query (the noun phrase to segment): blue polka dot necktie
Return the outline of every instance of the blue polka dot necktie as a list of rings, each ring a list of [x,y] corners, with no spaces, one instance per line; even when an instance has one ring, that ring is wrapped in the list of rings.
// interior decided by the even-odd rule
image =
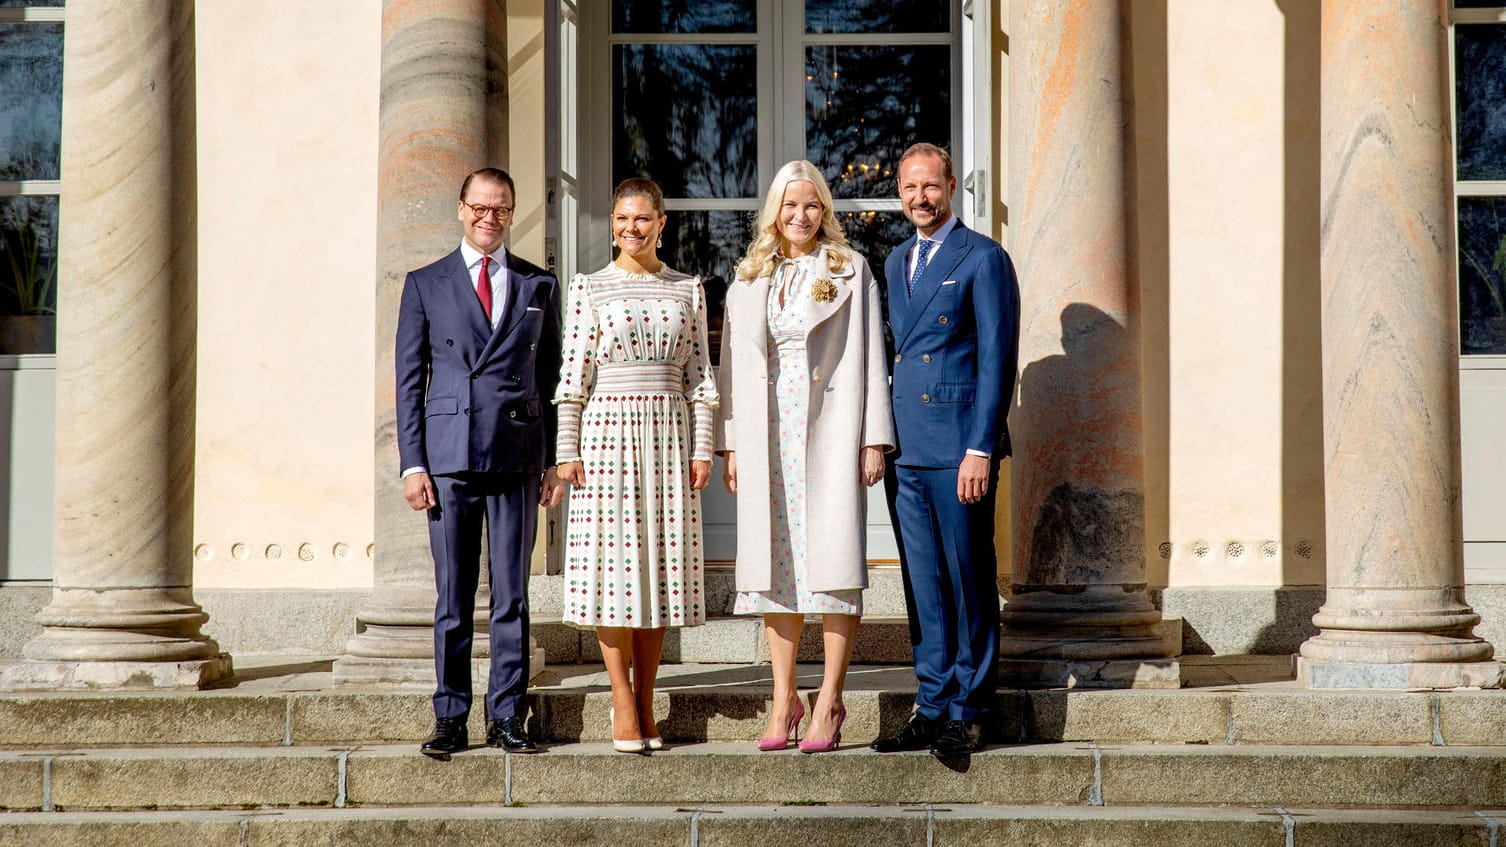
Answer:
[[[920,239],[915,267],[907,283],[907,292],[912,293],[915,282],[921,277],[927,265],[929,256],[936,243],[928,239]]]

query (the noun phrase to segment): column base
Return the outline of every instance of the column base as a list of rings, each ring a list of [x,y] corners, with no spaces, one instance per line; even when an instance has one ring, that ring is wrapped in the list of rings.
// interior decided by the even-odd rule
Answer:
[[[1390,663],[1340,662],[1316,660],[1297,656],[1297,680],[1303,687],[1311,689],[1374,689],[1397,690],[1475,688],[1506,688],[1506,665],[1493,661],[1449,663],[1432,663],[1424,662]]]
[[[403,690],[433,691],[436,683],[433,655],[426,658],[381,657],[345,654],[333,662],[333,683],[335,687],[354,686],[378,686]],[[530,682],[538,678],[545,666],[545,650],[530,636]],[[478,692],[484,690],[490,667],[489,656],[472,656],[472,681],[479,686]]]
[[[233,665],[229,654],[221,653],[206,659],[158,662],[140,661],[57,661],[26,659],[11,665],[0,675],[0,689],[12,691],[35,690],[197,690],[233,676]]]
[[[1182,685],[1179,660],[1174,658],[1135,660],[1118,659],[1102,660],[1027,659],[1006,657],[1000,660],[998,668],[1000,686],[1027,688],[1137,689],[1179,689]]]

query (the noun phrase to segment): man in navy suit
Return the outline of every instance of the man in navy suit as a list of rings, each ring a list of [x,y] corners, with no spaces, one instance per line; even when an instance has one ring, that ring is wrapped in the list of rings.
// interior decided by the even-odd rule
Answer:
[[[982,726],[990,722],[995,695],[999,621],[993,512],[999,463],[1011,450],[1005,421],[1015,384],[1018,356],[1019,292],[1011,261],[1000,244],[963,226],[951,213],[950,199],[957,185],[948,153],[935,145],[915,144],[901,156],[897,179],[902,208],[918,232],[892,252],[885,266],[894,349],[891,391],[898,441],[893,505],[904,571],[918,689],[912,718],[896,735],[876,740],[871,747],[881,752],[927,749],[939,756],[964,755],[978,748]]]
[[[467,719],[471,703],[471,645],[483,522],[487,533],[491,597],[490,632],[491,662],[486,700],[486,743],[515,752],[537,752],[525,729],[525,697],[529,676],[529,627],[527,581],[539,507],[555,505],[563,493],[554,471],[555,413],[551,402],[561,365],[560,296],[556,277],[504,248],[514,209],[514,185],[505,171],[487,167],[465,177],[456,211],[465,233],[460,247],[437,262],[408,274],[401,297],[396,343],[396,421],[405,497],[414,510],[426,511],[436,576],[434,733],[421,746],[422,753],[442,760],[468,746]]]

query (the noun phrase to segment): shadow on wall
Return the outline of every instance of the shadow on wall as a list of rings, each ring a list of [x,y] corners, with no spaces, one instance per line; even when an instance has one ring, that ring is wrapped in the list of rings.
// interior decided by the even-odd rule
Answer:
[[[1118,576],[1128,572],[1138,576],[1140,569],[1129,564],[1143,561],[1144,494],[1134,488],[1107,490],[1080,482],[1137,478],[1139,470],[1110,466],[1128,456],[1139,456],[1140,444],[1115,444],[1109,438],[1140,440],[1140,430],[1120,423],[1127,416],[1138,417],[1139,396],[1131,391],[1094,392],[1088,388],[1119,383],[1114,371],[1139,370],[1133,336],[1110,315],[1089,304],[1071,303],[1061,312],[1063,354],[1045,357],[1026,366],[1020,378],[1019,405],[1013,412],[1036,445],[1067,447],[1063,450],[1035,449],[1030,459],[1043,466],[1031,475],[1036,479],[1065,480],[1041,496],[1027,495],[1026,502],[1040,504],[1032,520],[1017,529],[1031,533],[1027,546],[1016,545],[1017,584],[1082,586],[1125,581]],[[1097,433],[1096,442],[1109,448],[1097,452],[1077,450],[1083,430]],[[1139,373],[1123,373],[1123,380],[1137,380]]]

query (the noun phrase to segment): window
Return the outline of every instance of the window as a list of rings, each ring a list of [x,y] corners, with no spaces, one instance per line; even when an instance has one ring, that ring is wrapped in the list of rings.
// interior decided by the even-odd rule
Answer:
[[[1506,355],[1506,3],[1455,0],[1453,18],[1455,137],[1455,188],[1457,207],[1461,352],[1466,355]]]
[[[836,197],[836,212],[850,241],[866,255],[878,276],[890,249],[910,234],[895,197],[894,170],[900,152],[918,140],[949,146],[959,166],[967,160],[962,154],[961,8],[948,0],[704,0],[693,4],[614,0],[609,4],[581,4],[579,78],[582,87],[579,257],[582,268],[596,268],[610,259],[608,216],[610,186],[633,175],[653,178],[663,186],[671,218],[661,255],[671,266],[707,277],[708,298],[715,307],[745,246],[766,185],[783,162],[806,157],[823,169]]]
[[[55,313],[61,123],[63,19],[62,0],[0,0],[0,315],[46,315]],[[3,352],[53,352],[49,350],[4,350]]]

